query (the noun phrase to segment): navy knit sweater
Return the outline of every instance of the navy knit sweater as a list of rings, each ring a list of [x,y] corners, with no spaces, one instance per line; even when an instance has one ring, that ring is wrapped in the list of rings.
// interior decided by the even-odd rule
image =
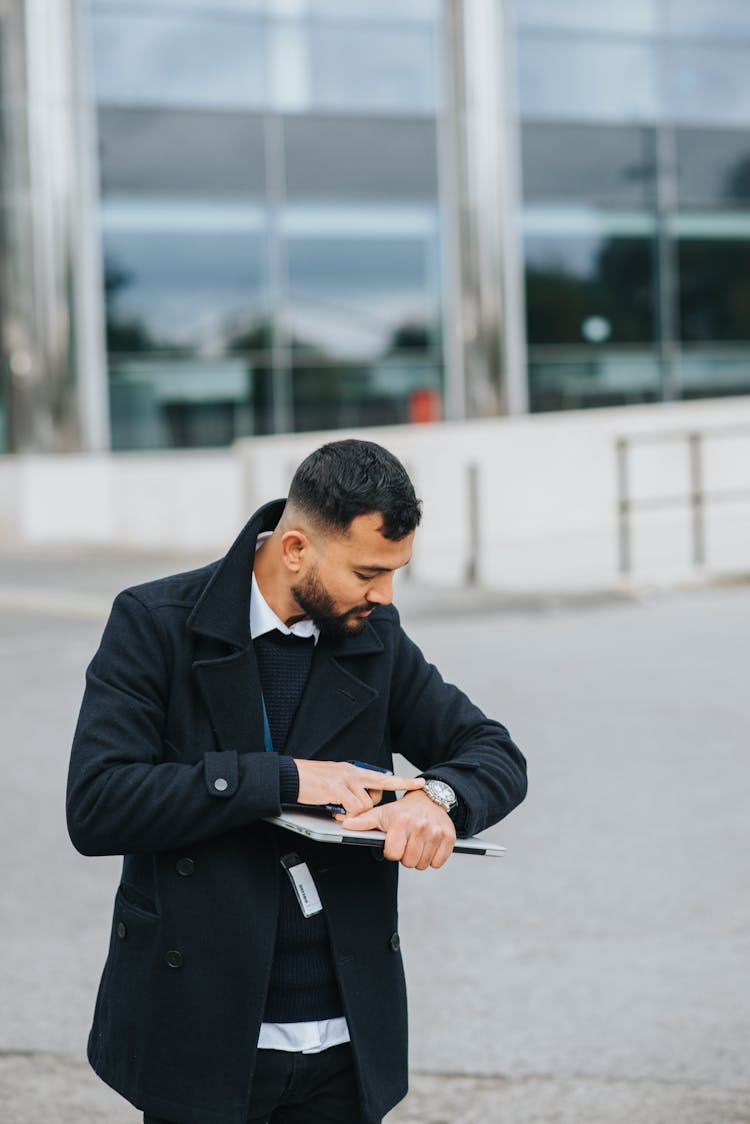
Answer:
[[[327,928],[323,912],[307,918],[303,916],[287,874],[282,872],[276,941],[268,996],[263,1021],[277,1023],[324,1020],[341,1016],[343,1011],[335,976]],[[282,755],[293,719],[305,687],[313,657],[314,641],[274,631],[255,638],[254,646],[274,750]],[[281,803],[295,802],[298,794],[298,775],[293,760],[282,756],[280,764]]]

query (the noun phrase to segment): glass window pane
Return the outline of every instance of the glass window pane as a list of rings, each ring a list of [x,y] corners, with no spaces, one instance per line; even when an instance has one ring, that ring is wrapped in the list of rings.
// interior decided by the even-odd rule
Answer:
[[[245,357],[205,359],[181,356],[148,355],[115,356],[110,363],[109,379],[112,444],[115,450],[173,447],[221,446],[255,432],[256,394],[256,360],[248,361]]]
[[[519,73],[521,114],[525,117],[544,117],[553,120],[569,118],[594,121],[654,121],[659,111],[659,91],[656,46],[647,42],[609,42],[594,38],[587,40],[529,34],[521,36],[519,47]]]
[[[750,348],[745,348],[732,348],[730,353],[724,350],[716,352],[702,348],[693,352],[686,350],[681,351],[679,358],[679,376],[680,398],[692,398],[743,395],[750,394]]]
[[[750,240],[707,239],[681,239],[678,244],[680,288],[680,314],[682,338],[686,341],[720,342],[750,341]]]
[[[369,112],[387,111],[410,115],[433,112],[437,102],[434,40],[431,31],[411,28],[385,29],[375,26],[364,28],[335,26],[317,23],[311,25],[309,31],[310,93],[313,107],[318,109]]]
[[[167,349],[188,353],[201,349],[217,355],[236,350],[236,340],[249,332],[262,313],[262,298],[266,275],[264,238],[251,232],[197,233],[178,231],[165,233],[128,231],[105,231],[104,244],[108,348],[110,352],[150,352]]]
[[[659,401],[662,397],[659,359],[655,350],[647,351],[636,349],[625,351],[615,351],[604,348],[586,352],[578,351],[563,358],[531,352],[529,363],[529,399],[531,412],[567,409],[609,407]]]
[[[288,240],[289,295],[285,309],[285,334],[292,347],[295,429],[312,429],[330,425],[386,424],[411,420],[417,399],[429,394],[431,406],[439,412],[442,393],[442,369],[439,340],[439,287],[436,237],[371,232],[367,234],[298,235]]]
[[[386,20],[393,23],[410,22],[437,22],[440,14],[439,0],[356,0],[356,4],[350,0],[306,0],[304,6],[311,15],[319,17],[350,21],[369,20]]]
[[[675,119],[682,122],[750,125],[750,84],[747,77],[750,69],[750,41],[744,45],[696,46],[684,44],[674,44],[669,51],[670,69],[669,81],[670,110]]]
[[[285,120],[286,190],[290,199],[358,199],[385,200],[435,199],[437,195],[437,169],[436,132],[434,122],[320,117],[306,115],[298,118],[290,117]]]
[[[117,211],[106,208],[104,239],[106,316],[113,446],[119,449],[226,445],[238,437],[262,430],[267,409],[262,397],[268,383],[270,334],[266,289],[266,249],[264,235],[243,228],[196,231],[202,217],[199,206],[168,230],[151,229],[159,212],[141,209],[141,230],[137,226],[138,207],[122,214],[132,225],[114,226]]]
[[[296,345],[341,356],[368,358],[387,353],[400,338],[406,338],[411,331],[415,348],[418,340],[422,351],[433,347],[433,326],[436,320],[439,295],[435,266],[436,248],[431,242],[405,237],[335,238],[297,237],[288,242],[289,328]]]
[[[370,425],[400,424],[425,419],[425,410],[429,411],[429,420],[439,420],[442,412],[442,368],[438,358],[429,355],[421,356],[395,350],[369,365],[326,357],[315,360],[302,356],[295,356],[292,379],[295,429],[299,431],[332,428],[349,428]]]
[[[177,11],[184,13],[186,6],[186,0],[90,0],[92,9],[114,9],[122,12],[137,13],[145,12],[156,14],[161,12],[170,13]],[[193,12],[198,12],[202,9],[206,14],[227,13],[261,13],[265,11],[268,0],[190,0],[190,7]]]
[[[207,17],[182,15],[140,16],[119,11],[95,14],[92,19],[96,98],[101,103],[128,105],[164,105],[233,108],[259,107],[264,101],[266,88],[264,30],[261,21],[227,16],[219,18],[209,10]]]
[[[559,0],[515,0],[514,13],[517,21],[522,27],[558,28],[612,32],[654,33],[658,26],[658,0],[628,0],[624,3],[598,0],[577,0],[573,3],[566,3]]]
[[[526,201],[584,201],[617,203],[635,205],[650,205],[655,197],[655,166],[654,135],[650,129],[560,123],[555,125],[527,122],[522,129],[523,194]]]
[[[679,199],[683,206],[693,205],[750,203],[750,134],[746,131],[687,129],[677,129],[675,134],[677,154]]]
[[[256,197],[263,195],[265,189],[263,127],[259,118],[241,114],[160,109],[130,109],[108,108],[99,111],[98,122],[102,194],[169,195],[173,197],[209,195],[213,197],[231,196]]]
[[[687,35],[702,38],[725,38],[734,39],[739,35],[750,36],[750,7],[746,0],[665,0],[668,14],[668,24],[670,32],[673,36]]]
[[[650,239],[614,237],[605,238],[535,236],[525,239],[528,340],[530,344],[614,344],[653,340],[655,322],[653,245]]]

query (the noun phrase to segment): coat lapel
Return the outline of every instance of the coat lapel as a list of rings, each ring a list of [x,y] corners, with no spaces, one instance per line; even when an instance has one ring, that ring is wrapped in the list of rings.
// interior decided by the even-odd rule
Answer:
[[[225,557],[218,565],[188,620],[188,627],[199,636],[195,648],[199,655],[192,665],[196,681],[210,716],[213,729],[220,749],[243,752],[264,750],[261,693],[256,659],[250,636],[249,609],[252,571],[257,537],[261,532],[275,527],[283,511],[285,501],[274,501],[260,509],[245,526]]]
[[[383,645],[374,629],[368,624],[361,635],[334,642],[320,639],[313,661],[309,677],[287,741],[285,752],[299,758],[312,758],[327,746],[380,695],[376,690],[356,674],[356,657],[376,655],[383,652]],[[351,658],[354,667],[347,666]]]
[[[211,724],[220,750],[243,752],[264,751],[262,708],[260,686],[254,650],[250,647],[223,657],[196,661],[193,666],[197,682],[210,716]]]
[[[217,566],[187,621],[188,628],[196,633],[223,641],[236,648],[247,648],[250,644],[250,626],[249,615],[251,580],[257,537],[261,532],[275,528],[283,512],[285,501],[272,501],[260,509],[245,526],[226,555]]]

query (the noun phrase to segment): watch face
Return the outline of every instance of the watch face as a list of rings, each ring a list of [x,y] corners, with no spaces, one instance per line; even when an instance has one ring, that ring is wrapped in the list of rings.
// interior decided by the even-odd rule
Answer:
[[[456,803],[456,797],[453,789],[445,782],[432,779],[428,781],[428,786],[432,794],[440,800],[451,806]]]

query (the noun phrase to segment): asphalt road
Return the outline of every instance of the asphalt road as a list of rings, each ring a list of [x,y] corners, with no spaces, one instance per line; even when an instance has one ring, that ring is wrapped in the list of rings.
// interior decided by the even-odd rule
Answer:
[[[530,796],[525,804],[490,834],[509,849],[501,861],[456,856],[441,872],[404,873],[400,925],[410,991],[411,1054],[416,1089],[392,1121],[472,1121],[726,1124],[750,1120],[750,878],[750,771],[748,767],[748,619],[750,587],[738,587],[634,598],[506,603],[475,593],[462,599],[405,585],[398,596],[405,624],[431,660],[509,727],[530,760]],[[191,564],[190,560],[58,553],[0,556],[0,709],[3,784],[0,831],[0,1102],[2,1123],[136,1121],[140,1117],[88,1076],[80,1060],[106,945],[118,860],[81,858],[66,840],[63,801],[67,756],[87,663],[96,645],[110,597],[123,585]]]

